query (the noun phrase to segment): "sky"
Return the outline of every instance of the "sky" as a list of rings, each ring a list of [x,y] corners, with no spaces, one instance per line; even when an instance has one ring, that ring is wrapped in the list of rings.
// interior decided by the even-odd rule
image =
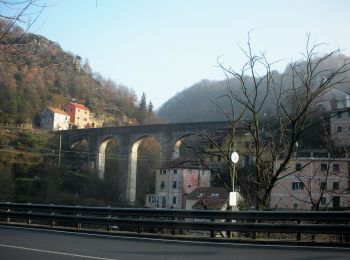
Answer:
[[[225,65],[235,68],[241,68],[246,60],[239,46],[244,47],[248,39],[247,35],[251,30],[251,43],[256,53],[265,53],[270,62],[280,60],[274,68],[282,72],[288,61],[300,59],[306,44],[306,34],[310,34],[311,43],[327,43],[323,51],[340,48],[343,53],[350,56],[350,45],[349,22],[350,1],[346,0],[236,0],[46,0],[49,4],[58,3],[45,9],[39,18],[31,28],[32,32],[44,36],[57,43],[64,49],[89,60],[91,68],[103,76],[133,89],[139,97],[145,92],[148,101],[151,100],[156,109],[177,93],[203,79],[216,80],[225,79],[224,74],[217,66],[218,57]]]

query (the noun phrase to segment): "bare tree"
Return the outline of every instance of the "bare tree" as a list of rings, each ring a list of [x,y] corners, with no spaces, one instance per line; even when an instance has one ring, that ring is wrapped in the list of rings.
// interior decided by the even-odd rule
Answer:
[[[0,13],[0,63],[21,68],[28,70],[36,70],[55,66],[72,60],[72,57],[68,57],[59,63],[51,64],[46,64],[38,68],[38,67],[31,68],[28,63],[28,60],[32,59],[39,58],[40,42],[32,37],[29,31],[38,20],[46,8],[52,7],[58,4],[60,0],[53,0],[49,3],[43,0],[26,0],[20,1],[0,0],[0,9],[2,10]],[[25,57],[27,58],[27,60],[19,63],[19,59]]]
[[[282,173],[291,159],[297,143],[309,128],[319,123],[314,116],[318,111],[317,101],[332,88],[340,84],[347,82],[345,74],[350,68],[350,63],[346,60],[336,68],[327,68],[326,64],[328,60],[339,54],[339,50],[335,50],[323,55],[319,53],[323,44],[310,44],[310,39],[308,34],[303,59],[294,62],[290,62],[284,74],[280,76],[272,70],[274,62],[269,62],[264,54],[254,54],[251,43],[250,35],[249,33],[246,48],[240,47],[247,60],[241,69],[237,70],[224,64],[218,60],[219,67],[224,71],[227,77],[227,94],[221,97],[227,99],[230,106],[228,111],[219,106],[218,108],[232,124],[228,148],[224,151],[217,145],[218,149],[229,166],[231,179],[234,179],[233,165],[230,159],[230,153],[234,150],[237,143],[236,132],[244,120],[250,122],[245,124],[250,134],[252,142],[249,153],[254,163],[254,171],[249,183],[254,186],[254,194],[250,195],[255,200],[254,206],[258,209],[263,209],[268,207],[272,189],[278,181],[285,177]],[[211,140],[215,146],[215,141]],[[237,175],[238,179],[242,177]]]

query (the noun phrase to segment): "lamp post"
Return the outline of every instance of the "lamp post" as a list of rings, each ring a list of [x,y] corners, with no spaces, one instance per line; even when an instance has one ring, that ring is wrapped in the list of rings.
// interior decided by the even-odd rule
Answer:
[[[230,206],[232,206],[232,208],[237,206],[237,202],[238,198],[237,192],[235,192],[235,168],[236,162],[237,164],[239,160],[239,156],[237,152],[235,150],[231,155],[231,160],[233,164],[232,182],[232,192],[230,192],[229,203]]]

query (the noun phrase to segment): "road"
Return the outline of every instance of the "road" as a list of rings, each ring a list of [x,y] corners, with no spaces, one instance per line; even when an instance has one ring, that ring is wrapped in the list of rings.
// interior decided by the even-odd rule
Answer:
[[[302,247],[271,246],[234,244],[220,244],[192,242],[171,241],[152,239],[144,239],[81,234],[43,230],[37,230],[13,227],[0,226],[0,260],[19,260],[23,259],[28,260],[84,259],[107,260],[152,259],[152,260],[165,259],[174,259],[179,260],[190,259],[198,259],[202,260],[211,259],[256,259],[260,260],[265,259],[292,259],[296,260],[313,259],[349,259],[350,253],[350,249]]]

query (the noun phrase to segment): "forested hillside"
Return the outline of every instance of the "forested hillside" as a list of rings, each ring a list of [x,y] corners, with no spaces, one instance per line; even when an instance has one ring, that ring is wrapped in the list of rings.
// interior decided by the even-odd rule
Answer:
[[[92,71],[88,61],[75,54],[64,51],[58,44],[38,35],[26,33],[18,26],[10,25],[7,20],[0,19],[0,123],[11,125],[35,124],[35,119],[39,112],[47,105],[58,107],[68,101],[73,99],[85,105],[94,112],[106,114],[107,125],[119,125],[132,122],[136,124],[155,120],[152,110],[152,104],[144,99],[141,107],[133,90],[125,86],[119,85]]]
[[[158,111],[158,116],[162,119],[168,122],[218,121],[227,119],[224,112],[231,110],[230,102],[233,101],[234,112],[238,114],[241,112],[242,106],[233,100],[228,99],[227,96],[229,89],[234,90],[239,96],[240,88],[240,83],[237,79],[231,78],[230,80],[216,81],[203,80],[177,94],[162,105]],[[342,102],[346,99],[346,94],[350,92],[350,83],[348,84],[339,84],[328,92],[320,96],[315,104],[322,104],[322,108],[326,111],[331,110],[331,100],[336,100]],[[339,55],[330,58],[319,69],[319,73],[317,73],[317,78],[311,79],[317,81],[322,80],[323,74],[330,71],[335,70],[350,57]],[[292,85],[291,80],[288,66],[283,73],[273,72],[273,78],[278,84],[282,82],[282,88],[287,89]],[[272,106],[274,97],[272,91],[264,105],[264,113],[270,114],[275,112],[276,108]],[[246,76],[246,81],[247,85],[253,87],[252,79]],[[340,76],[350,79],[350,73],[349,72]],[[265,96],[262,92],[259,98]],[[249,86],[246,90],[250,92]],[[301,63],[302,67],[306,63]],[[249,120],[249,118],[244,118]]]

